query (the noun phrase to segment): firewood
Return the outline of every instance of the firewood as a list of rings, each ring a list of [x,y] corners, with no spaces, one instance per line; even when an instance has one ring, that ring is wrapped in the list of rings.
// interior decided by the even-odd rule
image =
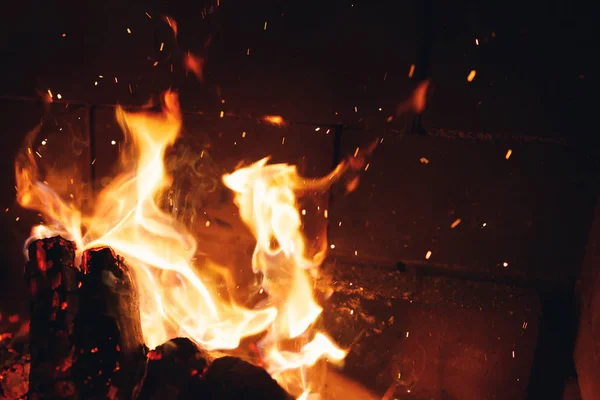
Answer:
[[[209,400],[226,400],[249,399],[289,400],[293,399],[270,376],[265,370],[238,358],[215,353],[208,353],[202,350],[188,338],[176,338],[150,351],[146,377],[137,400],[167,400],[171,399],[186,400],[198,399]]]
[[[77,271],[74,266],[75,252],[75,244],[61,237],[53,237],[34,241],[28,248],[29,259],[25,267],[25,276],[31,296],[30,311],[31,315],[30,334],[30,348],[31,360],[29,382],[29,399],[76,399],[74,381],[71,367],[74,348],[72,335],[75,312],[77,311],[77,298],[74,294],[77,286]]]
[[[183,393],[190,393],[194,391],[194,382],[197,377],[204,374],[211,360],[211,356],[202,350],[187,338],[175,338],[149,352],[147,369],[143,384],[136,398],[140,400],[147,400],[180,399]],[[204,399],[200,392],[198,398]]]
[[[131,399],[133,391],[140,383],[143,376],[146,362],[146,348],[143,341],[138,294],[132,275],[122,257],[117,256],[110,248],[90,249],[84,253],[80,275],[79,300],[79,309],[74,322],[74,338],[76,350],[73,368],[79,396],[86,399]]]
[[[286,392],[265,370],[259,367],[242,360],[236,357],[226,356],[213,361],[202,378],[198,379],[198,384],[203,386],[206,394],[206,399],[217,400],[264,399],[277,400],[293,400],[293,397]],[[190,400],[193,397],[184,397]]]

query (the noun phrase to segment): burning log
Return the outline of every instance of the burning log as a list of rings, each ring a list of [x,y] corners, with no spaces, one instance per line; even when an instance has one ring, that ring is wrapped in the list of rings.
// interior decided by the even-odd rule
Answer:
[[[77,309],[77,301],[74,293],[77,287],[77,271],[74,265],[75,245],[59,236],[33,242],[28,248],[29,261],[25,265],[25,276],[31,296],[30,310],[31,314],[30,335],[30,347],[31,359],[29,383],[29,399],[67,399],[74,398],[75,386],[71,367],[74,348],[72,336],[75,313]]]
[[[235,357],[226,356],[213,360],[213,356],[202,350],[187,338],[176,338],[158,347],[150,352],[146,376],[137,400],[182,399],[233,400],[237,399],[256,398],[289,400],[293,399],[270,376],[265,370]]]
[[[138,295],[133,278],[122,257],[117,256],[110,248],[99,248],[86,251],[83,256],[83,261],[80,274],[79,295],[79,308],[74,324],[74,337],[76,352],[73,366],[75,379],[80,397],[90,399],[112,398],[117,399],[131,399],[134,388],[140,384],[144,371],[146,359],[146,348],[143,341]]]
[[[212,362],[205,374],[203,385],[205,388],[206,398],[215,400],[220,399],[224,400],[245,399],[257,399],[259,398],[277,400],[292,400],[293,397],[286,393],[268,373],[263,369],[238,358],[228,356],[219,358]]]
[[[148,364],[143,384],[136,399],[143,400],[179,398],[184,393],[194,392],[194,383],[197,378],[203,376],[210,361],[210,357],[187,338],[175,338],[149,352],[148,357]]]
[[[137,399],[144,400],[177,398],[230,399],[247,398],[292,399],[265,370],[234,357],[224,357],[213,360],[215,354],[209,355],[188,339],[181,338],[173,339],[147,354],[147,349],[143,341],[138,295],[133,278],[124,260],[107,247],[84,251],[81,271],[74,267],[75,245],[61,236],[34,241],[29,247],[29,261],[26,266],[26,277],[32,297],[31,306],[31,366],[29,399]]]

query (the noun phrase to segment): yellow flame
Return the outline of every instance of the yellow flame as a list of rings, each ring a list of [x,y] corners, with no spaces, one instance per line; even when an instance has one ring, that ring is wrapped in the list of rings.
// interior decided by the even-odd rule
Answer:
[[[257,240],[252,260],[252,271],[262,277],[262,288],[269,296],[268,306],[251,310],[241,306],[209,284],[193,261],[196,251],[196,239],[172,215],[162,210],[155,200],[171,186],[172,178],[166,173],[164,161],[165,150],[177,140],[181,126],[181,117],[177,96],[169,91],[163,97],[162,112],[126,112],[121,108],[117,108],[117,118],[126,136],[125,143],[131,142],[130,150],[122,152],[119,175],[99,194],[92,213],[88,214],[63,201],[53,188],[44,183],[33,154],[25,150],[16,161],[16,173],[18,192],[17,199],[21,206],[40,211],[47,217],[48,223],[33,228],[31,240],[60,234],[76,242],[78,251],[100,246],[109,246],[126,258],[134,274],[140,297],[142,325],[146,344],[152,348],[175,336],[188,336],[208,350],[225,350],[238,348],[241,339],[263,333],[258,344],[266,369],[295,395],[310,392],[311,383],[305,379],[307,370],[323,358],[340,362],[347,354],[322,333],[312,329],[323,308],[312,297],[313,279],[325,256],[326,243],[322,243],[322,250],[313,255],[308,255],[295,193],[329,186],[349,165],[344,162],[328,176],[319,180],[307,180],[299,175],[295,166],[284,164],[267,164],[267,158],[223,176],[223,181],[234,193],[241,217]],[[37,131],[29,135],[26,148],[30,148]]]

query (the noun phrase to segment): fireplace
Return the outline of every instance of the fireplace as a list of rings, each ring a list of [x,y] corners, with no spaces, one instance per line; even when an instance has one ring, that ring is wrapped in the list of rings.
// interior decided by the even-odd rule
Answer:
[[[596,233],[597,160],[592,143],[568,138],[560,117],[578,124],[571,108],[550,114],[531,85],[521,85],[509,96],[496,91],[500,79],[476,63],[427,67],[427,37],[400,41],[395,47],[416,50],[401,73],[347,58],[341,45],[319,69],[305,62],[278,72],[251,34],[233,44],[216,27],[194,29],[196,19],[236,25],[238,9],[222,1],[190,11],[99,6],[99,14],[48,28],[48,37],[36,39],[40,48],[56,50],[48,72],[22,72],[38,79],[34,93],[9,88],[0,100],[5,135],[2,162],[2,225],[0,284],[0,398],[212,398],[431,399],[596,398],[598,394]],[[336,16],[340,33],[371,15],[391,23],[368,5],[353,4]],[[107,59],[73,62],[82,37],[89,47],[113,48],[121,68]],[[260,36],[281,30],[290,9],[271,15],[242,7],[246,13],[260,13]],[[489,29],[468,42],[477,52],[492,49],[503,30]],[[107,42],[86,32],[109,25],[102,17],[122,16]],[[325,88],[343,81],[342,70],[349,74],[370,71],[360,85],[340,84],[332,97]],[[430,22],[432,2],[424,2],[424,10],[412,5],[419,27]],[[63,56],[82,77],[63,76]],[[389,87],[402,94],[381,103]],[[376,61],[380,44],[365,51]],[[365,35],[385,37],[383,27]]]

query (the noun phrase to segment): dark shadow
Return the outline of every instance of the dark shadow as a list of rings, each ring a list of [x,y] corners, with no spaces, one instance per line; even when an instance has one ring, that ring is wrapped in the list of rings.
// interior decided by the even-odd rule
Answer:
[[[528,388],[528,398],[549,400],[562,399],[565,386],[570,379],[576,377],[576,371],[573,358],[573,354],[578,330],[579,312],[574,294],[574,281],[569,286],[547,290],[539,290],[542,309],[537,345]]]

